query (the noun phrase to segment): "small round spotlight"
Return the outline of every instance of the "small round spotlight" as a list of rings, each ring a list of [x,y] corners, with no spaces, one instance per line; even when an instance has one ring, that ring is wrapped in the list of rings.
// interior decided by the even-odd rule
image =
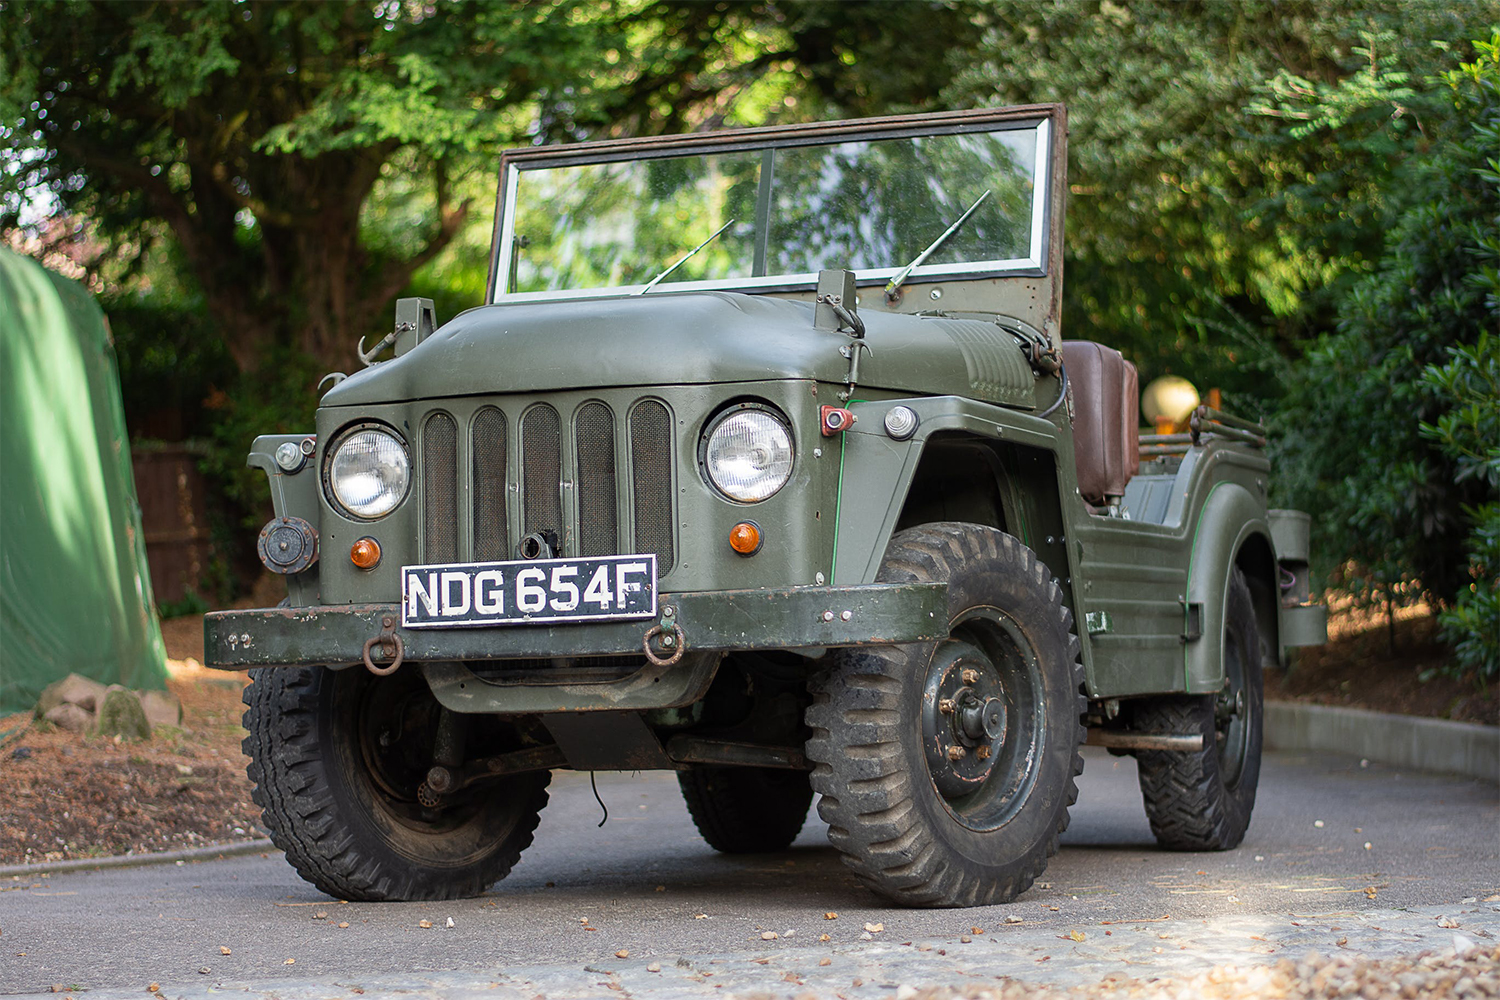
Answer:
[[[274,457],[277,464],[283,471],[289,474],[299,471],[305,463],[306,457],[297,443],[291,442],[284,442],[275,449]]]
[[[884,418],[884,426],[889,436],[896,440],[906,440],[914,434],[918,425],[918,417],[914,410],[904,405],[897,405],[888,410]]]
[[[759,527],[754,521],[743,521],[738,523],[731,529],[729,537],[731,548],[738,553],[745,556],[753,555],[760,550],[763,541]]]

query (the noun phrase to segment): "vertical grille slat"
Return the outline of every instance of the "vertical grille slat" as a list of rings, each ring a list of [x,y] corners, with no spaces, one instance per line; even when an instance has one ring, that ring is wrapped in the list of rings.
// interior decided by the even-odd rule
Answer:
[[[672,470],[674,465],[670,414],[664,405],[654,400],[645,400],[634,407],[630,414],[630,437],[634,510],[634,550],[641,553],[654,552],[657,556],[659,573],[664,575],[674,564]]]
[[[577,464],[578,527],[579,554],[585,556],[619,554],[616,471],[613,413],[607,405],[598,401],[591,401],[582,406],[575,417],[575,433]]]
[[[522,446],[523,532],[528,533],[547,530],[557,531],[560,537],[564,529],[561,506],[561,453],[560,420],[556,409],[546,404],[540,404],[527,411],[523,417],[521,428]]]
[[[509,558],[507,490],[507,431],[506,418],[500,410],[490,407],[479,412],[472,425],[472,461],[474,488],[473,525],[474,548],[473,557],[475,561],[497,561]]]
[[[430,562],[455,562],[458,557],[457,428],[454,419],[446,413],[438,412],[429,418],[423,429],[423,480],[425,559]]]

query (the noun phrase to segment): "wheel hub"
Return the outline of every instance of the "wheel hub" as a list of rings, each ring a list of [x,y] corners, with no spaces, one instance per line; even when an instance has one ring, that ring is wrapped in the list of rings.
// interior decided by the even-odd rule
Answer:
[[[973,793],[983,786],[993,769],[1007,730],[1007,713],[1001,681],[986,655],[972,644],[951,639],[940,646],[933,659],[925,686],[923,720],[924,750],[930,774],[941,794],[950,799]]]

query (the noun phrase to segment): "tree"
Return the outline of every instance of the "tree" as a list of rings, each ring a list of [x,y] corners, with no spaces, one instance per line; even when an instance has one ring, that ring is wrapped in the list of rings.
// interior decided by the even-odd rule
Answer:
[[[347,365],[355,340],[382,327],[392,298],[449,243],[475,210],[472,200],[457,194],[461,175],[488,167],[498,149],[542,139],[672,131],[730,119],[735,100],[757,97],[766,111],[765,81],[779,74],[775,106],[790,87],[839,97],[833,68],[849,79],[857,28],[888,48],[919,22],[927,32],[969,23],[953,3],[854,4],[835,17],[836,3],[679,3],[638,0],[523,0],[513,3],[320,2],[313,0],[117,4],[101,0],[42,0],[8,4],[0,23],[0,121],[17,150],[5,165],[1,224],[15,224],[43,190],[57,211],[87,214],[108,240],[138,249],[169,232],[241,370],[249,371],[278,344],[328,365]],[[871,101],[921,100],[946,82],[939,58],[871,68],[880,82]],[[371,232],[369,207],[380,183],[415,179],[424,193],[419,216],[400,232]]]
[[[1240,393],[1236,404],[1248,408],[1277,396],[1277,378],[1298,342],[1332,321],[1331,289],[1378,258],[1382,248],[1380,221],[1391,205],[1392,171],[1422,137],[1417,117],[1402,113],[1403,84],[1428,72],[1434,39],[1462,42],[1500,15],[1494,0],[1470,4],[1350,2],[1118,3],[1107,0],[994,3],[981,57],[946,92],[951,103],[1065,102],[1069,107],[1070,193],[1067,209],[1065,336],[1102,340],[1125,351],[1150,375],[1169,371]],[[1381,99],[1355,102],[1338,132],[1299,133],[1288,127],[1288,109],[1276,82],[1288,89],[1348,82],[1347,94],[1379,85]]]

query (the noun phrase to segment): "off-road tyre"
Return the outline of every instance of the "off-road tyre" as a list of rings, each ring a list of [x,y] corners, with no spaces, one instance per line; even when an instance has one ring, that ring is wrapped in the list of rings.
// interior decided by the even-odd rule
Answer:
[[[436,705],[420,673],[412,669],[379,679],[360,669],[275,667],[251,671],[252,683],[244,690],[247,767],[253,796],[272,839],[303,878],[333,898],[364,901],[453,899],[478,895],[508,874],[531,839],[547,797],[548,771],[528,773],[475,786],[437,809],[422,808],[415,793],[430,762],[432,742],[423,738],[423,720],[435,718]],[[371,731],[372,722],[388,736],[397,717],[404,719],[395,739]]]
[[[1249,825],[1256,797],[1262,748],[1263,692],[1261,662],[1262,646],[1250,590],[1243,574],[1236,568],[1228,586],[1224,623],[1224,661],[1229,684],[1225,700],[1215,696],[1179,696],[1145,699],[1131,707],[1132,728],[1140,732],[1203,735],[1203,750],[1193,752],[1137,751],[1139,781],[1150,826],[1159,844],[1166,849],[1190,851],[1227,850],[1239,846]],[[1225,711],[1224,700],[1232,703],[1238,692],[1244,699],[1236,726],[1234,713]]]
[[[716,851],[734,854],[779,852],[790,846],[802,829],[812,800],[812,791],[806,771],[771,768],[713,766],[701,765],[679,773],[678,778],[688,811],[704,840]]]
[[[1008,902],[1029,888],[1054,854],[1076,797],[1085,706],[1079,643],[1060,587],[1034,553],[1017,539],[990,527],[944,521],[915,527],[893,536],[878,575],[879,582],[948,582],[949,638],[939,642],[839,650],[811,683],[814,700],[804,716],[813,733],[807,745],[821,817],[829,824],[829,839],[855,874],[877,893],[904,905],[932,907],[976,906]],[[998,737],[987,722],[978,743],[991,749],[985,756],[973,745],[947,770],[945,747],[961,745],[949,685],[955,676],[972,689],[966,696],[985,718],[997,702],[1006,710]],[[936,706],[947,701],[948,715]]]

